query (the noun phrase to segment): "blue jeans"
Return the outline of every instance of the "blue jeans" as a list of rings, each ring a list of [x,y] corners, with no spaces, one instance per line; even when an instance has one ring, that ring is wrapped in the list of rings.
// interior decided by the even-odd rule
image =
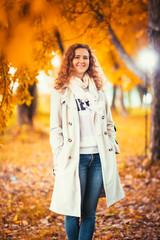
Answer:
[[[98,201],[102,186],[103,182],[102,175],[101,163],[100,158],[98,153],[96,154],[80,154],[79,173],[81,189],[81,224],[79,221],[79,217],[70,216],[66,216],[65,219],[65,227],[67,236],[69,240],[92,240],[93,232],[94,234],[95,224],[95,215]]]

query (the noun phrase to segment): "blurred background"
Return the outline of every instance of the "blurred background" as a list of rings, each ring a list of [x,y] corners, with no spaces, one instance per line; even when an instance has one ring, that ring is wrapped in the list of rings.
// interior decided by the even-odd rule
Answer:
[[[160,152],[160,73],[159,69],[160,53],[160,11],[160,3],[152,0],[142,0],[138,1],[120,0],[113,1],[107,0],[86,0],[82,1],[68,0],[1,0],[0,5],[0,164],[1,192],[0,239],[66,239],[64,228],[64,218],[48,211],[55,179],[52,174],[53,160],[49,140],[50,93],[65,51],[73,43],[84,43],[89,45],[103,70],[107,83],[108,98],[116,128],[117,139],[121,152],[117,157],[117,161],[122,183],[127,197],[107,210],[105,200],[101,199],[98,206],[96,229],[94,239],[159,239],[159,198],[160,172],[159,168]]]

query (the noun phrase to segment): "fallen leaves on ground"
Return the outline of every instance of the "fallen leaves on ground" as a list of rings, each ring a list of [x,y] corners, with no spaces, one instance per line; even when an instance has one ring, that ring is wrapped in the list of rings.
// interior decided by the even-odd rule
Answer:
[[[64,216],[53,213],[49,209],[54,182],[54,177],[52,174],[52,155],[49,143],[49,133],[48,128],[42,126],[36,125],[35,130],[26,127],[20,130],[15,127],[10,128],[5,138],[5,144],[1,146],[0,161],[0,179],[1,183],[0,190],[0,239],[23,239],[27,240],[38,239],[67,239],[64,227]],[[98,205],[96,217],[96,224],[94,238],[98,240],[108,239],[112,240],[117,239],[136,239],[159,240],[160,234],[160,169],[158,165],[154,165],[149,168],[149,164],[148,159],[131,154],[132,145],[127,145],[126,138],[124,133],[124,140],[121,135],[121,145],[127,150],[117,157],[117,161],[121,180],[126,196],[126,197],[112,206],[107,208],[105,199],[100,199]],[[134,141],[134,148],[136,148],[136,137],[130,136],[130,140]],[[119,119],[120,130],[123,129],[122,119]],[[138,151],[142,151],[142,146],[138,146],[140,139],[137,142]],[[127,119],[125,119],[125,127],[127,127]],[[142,122],[140,118],[139,122],[140,128]],[[132,119],[128,119],[131,124]],[[123,133],[119,132],[119,136]]]

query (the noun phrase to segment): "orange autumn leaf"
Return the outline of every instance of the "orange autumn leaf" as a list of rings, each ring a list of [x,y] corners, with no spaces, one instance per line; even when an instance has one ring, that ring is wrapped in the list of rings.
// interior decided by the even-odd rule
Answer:
[[[134,216],[137,218],[143,218],[143,216],[137,215]]]

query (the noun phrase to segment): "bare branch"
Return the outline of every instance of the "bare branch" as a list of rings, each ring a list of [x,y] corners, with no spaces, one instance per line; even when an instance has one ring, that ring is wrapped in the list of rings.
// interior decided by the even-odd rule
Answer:
[[[119,55],[119,56],[126,65],[128,69],[138,76],[139,78],[145,82],[146,80],[147,75],[141,70],[132,58],[128,55],[120,42],[114,32],[111,26],[107,20],[104,21],[104,18],[102,14],[100,13],[98,8],[96,9],[95,10],[94,6],[90,3],[91,10],[95,13],[96,13],[97,17],[97,21],[98,23],[105,22],[108,27],[108,33],[110,34],[111,38],[111,42],[115,47]]]
[[[108,31],[111,36],[111,41],[114,46],[115,46],[118,53],[120,57],[126,65],[130,71],[132,71],[134,73],[141,79],[145,82],[146,80],[146,76],[145,72],[144,72],[138,67],[133,59],[128,55],[120,42],[116,36],[113,30],[109,24],[108,27]]]
[[[87,31],[92,25],[92,23],[93,19],[91,19],[90,23],[89,23],[85,29],[84,29],[82,33],[80,33],[77,37],[69,39],[65,39],[64,41],[72,41],[79,38],[84,35]]]
[[[64,49],[61,38],[60,33],[57,28],[56,30],[55,28],[54,34],[57,40],[57,42],[62,54],[64,53]]]
[[[5,73],[3,63],[1,59],[1,61],[2,71],[4,79],[4,91],[1,103],[0,107],[2,108],[2,107],[6,93],[6,83],[7,81]]]

